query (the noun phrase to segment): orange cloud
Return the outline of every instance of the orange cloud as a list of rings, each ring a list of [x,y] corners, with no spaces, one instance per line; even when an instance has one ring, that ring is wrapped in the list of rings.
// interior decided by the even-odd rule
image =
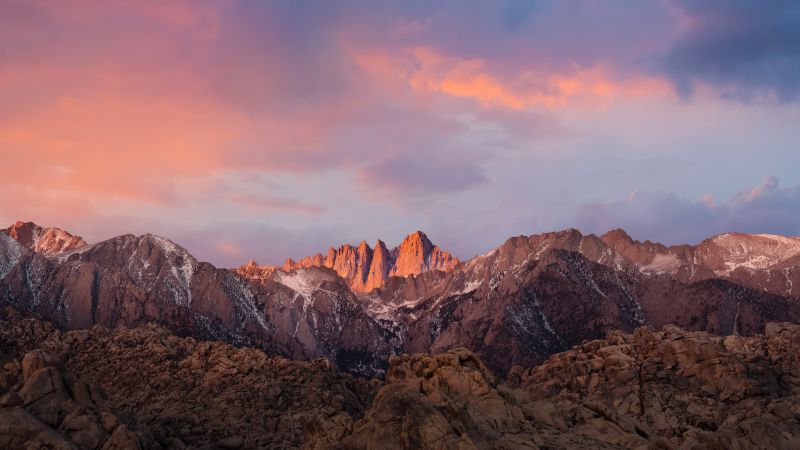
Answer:
[[[417,92],[424,93],[438,93],[453,97],[473,99],[485,107],[500,107],[518,110],[534,107],[561,108],[574,106],[593,105],[619,97],[658,95],[671,92],[669,84],[661,80],[642,76],[617,82],[612,75],[610,68],[600,65],[588,68],[576,67],[562,73],[533,68],[516,73],[509,77],[496,74],[485,60],[477,59],[467,59],[446,55],[428,48],[415,48],[402,52],[393,53],[371,52],[355,53],[353,57],[362,69],[374,76],[395,81],[401,80]],[[408,62],[409,56],[414,62]]]
[[[223,242],[216,245],[217,251],[226,255],[238,257],[242,257],[243,253],[242,249],[238,246],[234,244],[228,243]]]

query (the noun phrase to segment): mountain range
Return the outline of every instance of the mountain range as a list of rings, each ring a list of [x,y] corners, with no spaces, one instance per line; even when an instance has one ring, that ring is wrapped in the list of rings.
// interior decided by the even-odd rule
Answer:
[[[634,240],[621,229],[598,236],[573,230],[513,237],[487,253],[460,262],[417,230],[391,251],[383,243],[346,245],[278,267],[250,262],[232,270],[199,261],[184,248],[163,237],[125,235],[91,244],[64,230],[19,221],[0,233],[0,448],[150,448],[435,449],[790,448],[800,447],[800,410],[797,406],[800,328],[800,319],[797,289],[800,238],[772,235],[731,233],[712,237],[696,245],[667,246]]]
[[[724,335],[760,333],[767,322],[777,320],[800,322],[800,238],[773,235],[729,234],[715,236],[695,245],[668,246],[634,240],[622,230],[613,230],[601,236],[570,230],[511,238],[488,253],[462,262],[432,243],[422,231],[413,232],[391,251],[380,240],[372,249],[364,242],[357,246],[346,245],[297,261],[288,260],[282,267],[260,266],[252,262],[235,269],[218,268],[196,259],[185,249],[163,237],[126,235],[91,244],[63,230],[21,221],[0,232],[0,300],[70,330],[100,325],[136,327],[153,321],[182,336],[218,340],[296,359],[326,357],[342,370],[369,377],[384,375],[389,355],[406,352],[437,353],[461,346],[473,350],[501,377],[517,366],[532,366],[587,339],[599,339],[612,330],[630,331],[642,325],[660,327],[667,324]]]

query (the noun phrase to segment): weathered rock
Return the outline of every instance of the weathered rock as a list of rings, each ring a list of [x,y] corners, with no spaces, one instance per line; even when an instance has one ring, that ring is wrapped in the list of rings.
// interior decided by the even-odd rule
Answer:
[[[27,370],[34,370],[20,390],[27,409],[68,442],[80,448],[242,448],[327,448],[351,432],[354,421],[362,416],[376,390],[377,381],[369,382],[338,371],[327,360],[295,361],[268,356],[259,350],[236,348],[225,344],[177,337],[154,325],[132,329],[93,328],[88,339],[84,331],[52,332],[30,319],[10,324],[0,324],[0,348],[15,346]],[[58,364],[42,367],[46,361],[62,361],[67,373],[61,373]],[[130,424],[146,424],[147,431]]]
[[[0,399],[0,448],[50,448],[61,449],[140,448],[161,448],[146,429],[129,430],[122,434],[115,432],[123,426],[115,415],[108,411],[98,409],[98,404],[102,404],[98,387],[78,381],[70,374],[66,373],[51,353],[38,349],[23,354],[21,365],[24,375],[22,381]],[[0,336],[0,342],[7,343],[9,335],[7,329]],[[75,396],[74,392],[84,392],[85,399],[80,400]],[[38,327],[22,327],[21,329],[35,329]],[[20,330],[14,326],[11,331]]]
[[[497,386],[493,375],[474,354],[465,349],[457,349],[438,355],[405,355],[392,359],[386,381],[387,385],[380,390],[366,416],[354,426],[353,434],[343,439],[336,448],[343,449],[485,449],[590,448],[612,448],[603,443],[581,435],[570,435],[565,432],[566,426],[558,414],[553,405],[543,401],[532,402],[527,392]]]
[[[47,367],[55,367],[59,362],[48,353],[41,350],[34,350],[25,354],[22,360],[21,369],[22,367],[23,380],[28,381],[32,374],[40,369]]]
[[[55,368],[49,367],[44,367],[33,372],[29,377],[20,391],[20,394],[25,404],[29,405],[49,395],[53,395],[64,396],[65,391],[60,374]]]
[[[74,450],[78,448],[38,419],[24,410],[15,408],[8,409],[2,408],[0,412],[0,448],[10,449],[23,448],[50,448],[60,450]]]
[[[570,421],[577,423],[576,430],[604,441],[626,446],[634,445],[636,436],[674,448],[796,448],[800,443],[800,408],[795,406],[800,399],[800,380],[793,378],[800,368],[797,350],[800,345],[800,326],[789,324],[768,324],[767,334],[750,337],[732,336],[724,338],[700,332],[687,332],[675,327],[666,327],[662,332],[641,328],[632,334],[612,333],[606,339],[588,342],[567,352],[555,355],[542,364],[523,373],[519,386],[537,398],[554,401]]]
[[[765,335],[722,337],[668,326],[660,331],[640,327],[632,333],[613,332],[603,339],[587,341],[532,368],[515,367],[503,384],[472,351],[457,349],[435,355],[404,355],[391,358],[384,386],[341,373],[325,360],[302,362],[270,357],[259,351],[177,337],[156,326],[126,329],[59,332],[37,321],[26,319],[0,326],[0,348],[8,349],[0,373],[18,373],[18,379],[0,401],[0,448],[34,445],[56,448],[225,448],[384,449],[652,448],[679,449],[708,448],[798,448],[800,438],[800,325],[768,323]]]

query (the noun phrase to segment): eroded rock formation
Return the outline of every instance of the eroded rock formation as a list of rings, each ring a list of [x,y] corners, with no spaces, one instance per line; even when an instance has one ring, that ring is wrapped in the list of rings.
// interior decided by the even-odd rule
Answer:
[[[4,309],[0,326],[0,448],[32,446],[55,448],[115,448],[494,449],[601,449],[605,448],[724,449],[798,448],[800,438],[800,325],[770,322],[764,335],[723,337],[669,326],[659,331],[640,327],[632,333],[612,332],[605,338],[587,342],[552,356],[536,367],[513,367],[507,379],[499,379],[473,352],[459,347],[437,355],[407,354],[391,357],[385,381],[359,379],[339,371],[323,359],[303,362],[267,356],[259,350],[235,348],[226,344],[176,337],[159,326],[61,331],[48,324]]]
[[[0,448],[24,448],[23,443],[39,442],[52,448],[298,448],[323,449],[350,433],[353,424],[365,411],[380,382],[357,379],[332,367],[326,360],[298,361],[269,357],[256,349],[237,349],[226,344],[176,337],[160,327],[151,325],[134,329],[112,329],[100,328],[60,332],[49,324],[31,319],[23,319],[0,323],[0,350],[4,353],[0,381]]]
[[[330,247],[326,257],[319,253],[296,261],[288,259],[280,269],[288,272],[302,268],[317,267],[325,267],[333,269],[338,275],[347,280],[352,290],[358,292],[367,292],[384,285],[391,276],[403,277],[431,271],[450,271],[459,263],[458,259],[431,242],[423,232],[417,231],[405,237],[399,246],[389,250],[381,239],[376,242],[374,249],[363,240],[357,247],[346,244],[336,248]],[[243,266],[239,272],[246,274],[253,271],[252,267]]]

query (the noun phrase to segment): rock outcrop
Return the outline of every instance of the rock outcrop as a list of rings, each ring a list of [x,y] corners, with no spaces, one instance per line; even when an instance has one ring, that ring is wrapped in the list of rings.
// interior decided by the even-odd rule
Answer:
[[[483,449],[609,449],[613,448],[712,449],[793,449],[800,445],[800,325],[770,322],[762,335],[725,337],[668,326],[659,331],[641,326],[632,333],[611,332],[606,338],[585,342],[529,368],[514,366],[505,380],[498,379],[474,352],[459,347],[436,355],[408,354],[391,357],[385,381],[359,379],[337,370],[325,360],[295,361],[267,356],[259,350],[235,348],[226,344],[176,337],[157,325],[109,330],[101,327],[63,332],[49,324],[0,309],[0,380],[0,448],[124,448]]]
[[[524,391],[515,392],[497,383],[493,375],[474,354],[465,349],[455,349],[439,355],[404,355],[392,359],[385,386],[378,393],[365,417],[354,425],[353,433],[333,448],[340,449],[527,449],[550,448],[616,448],[577,433],[570,434],[564,421],[559,416],[553,404],[547,401],[528,402]]]
[[[26,352],[21,360],[0,353],[0,448],[43,448],[71,450],[84,449],[146,449],[161,448],[147,428],[137,425],[110,412],[105,393],[97,384],[83,382],[64,370],[60,362],[50,353],[40,350],[34,350]]]
[[[399,246],[389,250],[381,240],[377,241],[373,250],[364,240],[356,247],[346,244],[336,248],[331,247],[325,257],[320,253],[295,261],[289,258],[280,269],[287,272],[302,268],[317,267],[326,267],[334,270],[338,275],[347,280],[351,289],[356,292],[367,292],[384,285],[391,276],[405,277],[431,271],[450,271],[459,263],[458,259],[432,243],[423,232],[417,231],[406,237]],[[253,267],[242,266],[239,270],[242,274],[253,273]]]
[[[0,448],[34,448],[22,445],[39,442],[46,448],[204,448],[227,449],[288,448],[323,449],[350,433],[353,423],[363,415],[380,383],[356,378],[337,370],[325,360],[299,361],[270,357],[256,349],[240,349],[218,342],[206,342],[174,336],[161,327],[151,325],[134,329],[98,328],[61,332],[46,323],[27,319],[13,322],[0,322],[0,351],[16,356],[6,356],[0,369]],[[69,379],[56,364],[62,364],[73,377]]]
[[[730,336],[724,337],[667,327],[662,332],[640,327],[632,334],[613,332],[605,339],[590,341],[551,358],[531,369],[515,368],[507,382],[501,385],[474,354],[462,348],[437,355],[405,355],[392,359],[385,383],[362,420],[354,424],[353,433],[338,444],[339,449],[367,449],[371,448],[404,449],[586,448],[741,449],[791,449],[800,447],[800,392],[798,347],[800,343],[800,325],[770,323],[765,334],[751,337]]]
[[[633,447],[635,442],[657,444],[663,448],[690,449],[694,448],[787,449],[800,447],[800,352],[800,325],[769,323],[764,334],[751,337],[732,336],[722,337],[700,332],[687,332],[669,325],[662,331],[640,328],[632,334],[613,332],[605,339],[587,342],[567,352],[555,355],[537,367],[516,372],[511,377],[512,385],[532,394],[533,398],[553,401],[577,431],[603,441]]]

